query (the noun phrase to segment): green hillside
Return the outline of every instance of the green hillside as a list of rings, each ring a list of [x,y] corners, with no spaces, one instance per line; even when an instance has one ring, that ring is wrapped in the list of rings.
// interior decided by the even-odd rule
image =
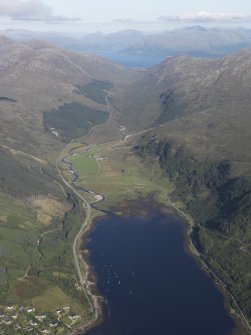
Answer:
[[[1,80],[0,85],[0,224],[0,313],[6,313],[6,321],[13,317],[8,307],[19,315],[23,329],[39,314],[46,313],[46,321],[39,331],[46,331],[51,322],[57,323],[57,334],[65,334],[99,317],[100,310],[98,298],[93,292],[93,277],[86,262],[82,262],[79,251],[82,235],[90,226],[92,215],[96,214],[90,206],[93,201],[100,201],[100,193],[107,198],[101,205],[102,209],[128,198],[132,199],[150,195],[163,204],[174,207],[191,219],[190,238],[201,259],[214,272],[216,281],[225,287],[234,309],[242,318],[251,321],[250,295],[251,291],[251,153],[249,146],[251,135],[250,91],[251,87],[251,51],[247,50],[233,56],[219,60],[196,59],[182,56],[169,59],[152,69],[139,71],[126,69],[110,61],[94,56],[75,53],[56,48],[44,42],[34,41],[24,44],[18,44],[13,41],[2,39],[0,50]],[[14,322],[3,330],[8,334],[13,334]],[[79,176],[76,181],[72,182],[74,175],[73,167]],[[26,334],[22,329],[16,334]],[[86,189],[93,191],[86,194]]]
[[[135,74],[112,62],[93,56],[68,52],[43,42],[34,41],[24,44],[19,44],[4,38],[0,46],[1,81],[0,86],[0,201],[0,314],[4,314],[4,324],[0,329],[6,334],[27,334],[33,322],[33,331],[46,332],[50,334],[65,334],[94,318],[94,314],[88,293],[80,285],[73,254],[73,243],[84,222],[86,213],[79,198],[75,195],[71,188],[64,185],[56,166],[59,156],[63,155],[63,148],[72,140],[84,136],[95,126],[107,122],[109,115],[107,97],[111,88],[131,81]],[[35,318],[44,315],[40,321]],[[80,270],[86,271],[84,264]],[[56,324],[55,329],[49,324]],[[40,322],[39,327],[34,324]]]
[[[148,127],[152,129],[135,144],[135,151],[146,165],[154,164],[163,171],[167,179],[174,183],[175,189],[171,197],[178,206],[192,217],[194,224],[191,237],[203,260],[224,283],[225,288],[234,298],[247,319],[251,320],[250,290],[251,256],[251,160],[249,146],[251,139],[251,123],[250,102],[251,74],[250,70],[251,52],[247,50],[223,60],[201,60],[185,57],[177,57],[164,62],[154,69],[149,71],[148,83],[143,82],[139,102],[132,97],[140,117],[145,104],[148,112]],[[151,105],[155,102],[155,109],[149,107],[149,100]],[[143,95],[148,98],[142,100]],[[130,94],[129,89],[125,94]]]

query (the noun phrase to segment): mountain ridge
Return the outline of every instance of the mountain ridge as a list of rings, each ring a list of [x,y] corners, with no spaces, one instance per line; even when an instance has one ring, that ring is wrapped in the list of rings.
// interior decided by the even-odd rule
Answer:
[[[251,200],[250,196],[251,184],[251,157],[249,147],[251,139],[251,120],[250,101],[251,79],[251,50],[249,49],[220,60],[198,59],[180,56],[165,61],[155,68],[148,70],[148,77],[141,83],[134,86],[144,87],[139,96],[133,96],[132,102],[138,115],[137,121],[144,117],[150,129],[135,145],[134,149],[144,164],[157,166],[168,180],[172,181],[176,187],[171,196],[175,206],[192,217],[192,232],[190,236],[202,259],[224,283],[225,290],[234,296],[237,303],[236,309],[250,322],[251,317],[250,292],[250,278],[251,266],[250,259],[251,242],[250,238],[251,226]],[[145,116],[141,110],[146,110],[149,114]],[[130,96],[131,90],[125,93]]]
[[[72,167],[64,158],[69,154],[70,158],[83,159],[85,164],[94,158],[100,171],[95,144],[101,144],[99,150],[108,154],[109,159],[101,158],[109,164],[111,158],[117,163],[117,155],[121,155],[121,163],[127,162],[127,167],[115,165],[115,171],[110,170],[108,164],[106,172],[111,181],[109,187],[113,188],[113,172],[122,190],[138,196],[141,189],[146,192],[154,191],[155,178],[164,182],[161,191],[171,182],[170,189],[164,190],[165,200],[171,194],[172,204],[193,218],[193,224],[191,238],[203,261],[214,271],[238,303],[233,305],[235,310],[240,309],[250,321],[250,273],[251,189],[251,154],[249,149],[251,120],[250,103],[251,77],[251,49],[223,59],[201,59],[184,56],[177,56],[166,60],[154,68],[142,71],[127,69],[111,61],[95,56],[70,52],[36,40],[21,44],[2,37],[0,41],[0,144],[1,158],[0,197],[3,205],[0,219],[6,230],[0,231],[11,240],[5,246],[7,256],[1,269],[3,288],[0,292],[0,302],[6,304],[20,301],[24,296],[28,304],[32,303],[30,297],[39,297],[56,287],[69,304],[72,299],[75,311],[88,311],[88,299],[79,289],[72,257],[72,244],[82,226],[85,209],[77,198],[72,183]],[[134,171],[141,168],[146,175],[149,166],[151,183],[145,186],[143,180],[132,178]],[[57,210],[43,214],[49,203],[57,204],[61,216]],[[20,244],[16,244],[16,235],[10,234],[15,226]],[[20,265],[15,262],[15,254],[20,255]],[[91,186],[97,176],[91,174],[90,180]],[[10,274],[10,283],[6,279],[6,268]],[[19,239],[22,234],[30,238]],[[83,183],[87,179],[84,170]],[[23,216],[20,225],[20,212]]]
[[[173,56],[179,54],[184,54],[199,57],[222,57],[236,52],[251,45],[251,37],[249,29],[239,28],[210,28],[199,26],[187,26],[189,27],[179,28],[158,33],[152,33],[142,32],[135,30],[124,30],[107,34],[100,32],[96,32],[88,34],[71,34],[51,32],[46,33],[12,30],[1,32],[15,39],[22,41],[33,38],[45,40],[49,42],[68,49],[78,51],[111,51],[126,54],[142,55]]]
[[[16,145],[14,139],[12,142],[11,137],[15,138],[20,128],[20,134],[19,143],[16,149],[20,149],[21,144],[25,141],[24,133],[29,137],[33,136],[33,141],[26,143],[30,151],[32,146],[36,149],[32,154],[38,154],[36,146],[31,143],[36,143],[35,137],[42,137],[52,148],[56,145],[58,148],[62,145],[55,136],[44,133],[43,116],[44,112],[59,108],[65,104],[71,102],[81,104],[86,107],[107,111],[107,107],[106,103],[99,103],[86,94],[80,94],[78,86],[86,85],[94,80],[122,83],[131,80],[132,74],[121,66],[109,60],[103,59],[97,56],[88,54],[84,55],[71,52],[49,45],[47,43],[34,40],[28,43],[20,44],[8,39],[3,38],[3,43],[0,48],[0,71],[2,79],[0,85],[1,96],[13,99],[17,102],[0,101],[0,108],[2,108],[2,119],[7,121],[10,117],[14,124],[10,125],[2,123],[1,130],[1,140],[6,146]],[[35,123],[38,128],[33,128]],[[39,148],[41,155],[42,153],[41,148]],[[26,127],[27,131],[23,132]]]

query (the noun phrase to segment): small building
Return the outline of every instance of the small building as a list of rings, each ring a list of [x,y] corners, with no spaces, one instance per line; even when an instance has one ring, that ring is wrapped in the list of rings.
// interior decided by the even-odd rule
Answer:
[[[53,328],[58,326],[58,323],[50,323],[50,325],[49,323],[50,327],[52,327]]]
[[[6,321],[4,323],[7,325],[9,325],[13,322],[11,321]]]
[[[34,317],[36,318],[36,319],[41,322],[45,319],[46,319],[47,316],[45,315],[39,315]]]
[[[35,311],[35,309],[33,308],[28,308],[27,311],[29,313],[31,313]]]

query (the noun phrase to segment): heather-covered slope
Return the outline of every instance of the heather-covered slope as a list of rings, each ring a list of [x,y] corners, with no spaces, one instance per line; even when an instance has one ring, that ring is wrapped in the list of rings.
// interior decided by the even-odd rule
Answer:
[[[227,290],[233,295],[247,319],[251,319],[250,293],[251,253],[251,196],[251,159],[249,145],[251,138],[250,128],[251,124],[250,99],[251,83],[251,52],[248,50],[223,60],[201,60],[185,57],[178,57],[168,60],[149,72],[144,82],[144,87],[135,103],[138,119],[146,116],[142,111],[145,105],[148,112],[148,127],[154,127],[151,131],[142,137],[135,147],[136,152],[146,164],[156,164],[175,185],[175,190],[172,195],[173,202],[192,217],[195,225],[191,236],[202,258],[224,282]]]
[[[111,89],[133,79],[134,74],[115,63],[95,56],[76,54],[60,49],[42,41],[31,41],[25,44],[19,44],[2,36],[0,40],[0,213],[0,312],[5,315],[5,321],[12,319],[12,311],[17,321],[5,324],[0,330],[6,334],[26,334],[28,328],[34,320],[35,315],[44,313],[39,329],[44,332],[51,322],[58,325],[61,334],[68,332],[70,320],[69,316],[74,316],[77,323],[89,322],[93,315],[90,311],[90,302],[84,290],[80,291],[73,255],[73,242],[82,226],[86,213],[82,205],[69,187],[64,186],[56,168],[56,161],[63,148],[69,142],[88,133],[93,126],[104,123],[109,118],[108,96]],[[66,307],[65,324],[58,324],[58,317],[55,310]],[[32,316],[27,310],[30,305],[35,308]],[[13,307],[8,315],[8,304]]]
[[[116,63],[95,56],[73,53],[54,47],[47,43],[33,40],[25,44],[17,44],[11,40],[2,37],[0,48],[0,72],[1,76],[0,89],[0,98],[1,121],[0,129],[1,143],[16,148],[21,149],[24,145],[26,151],[39,153],[39,155],[48,155],[51,148],[60,148],[61,144],[57,137],[58,129],[52,129],[55,133],[44,132],[44,126],[43,113],[54,111],[74,103],[88,110],[95,111],[107,113],[106,100],[98,100],[94,97],[101,94],[105,88],[100,83],[107,83],[112,86],[114,82],[122,82],[130,79],[130,73]],[[85,90],[85,86],[94,83],[89,90]],[[39,137],[39,145],[37,140]]]

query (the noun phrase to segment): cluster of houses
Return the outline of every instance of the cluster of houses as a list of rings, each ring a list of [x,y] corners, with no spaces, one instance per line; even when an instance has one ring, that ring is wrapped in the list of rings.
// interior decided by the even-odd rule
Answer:
[[[37,313],[34,307],[15,306],[10,305],[0,312],[0,334],[26,334],[31,333],[33,334],[35,330],[37,334],[56,334],[55,330],[60,327],[62,331],[67,328],[71,328],[81,317],[77,315],[70,314],[70,307],[64,307],[56,309],[51,315]]]

